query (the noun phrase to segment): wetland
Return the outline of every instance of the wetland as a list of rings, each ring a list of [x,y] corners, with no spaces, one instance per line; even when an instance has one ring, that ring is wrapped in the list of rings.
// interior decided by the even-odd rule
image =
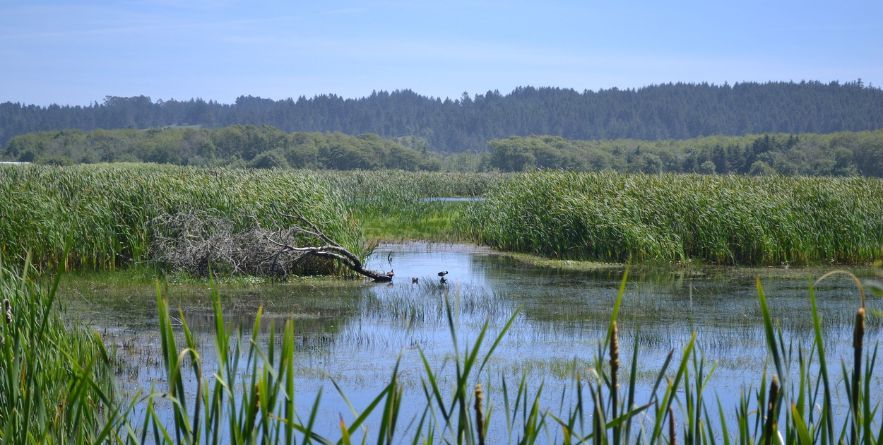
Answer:
[[[249,342],[255,315],[262,307],[261,337],[264,349],[270,324],[280,327],[284,320],[294,320],[296,380],[302,411],[308,411],[320,390],[324,392],[315,429],[324,435],[334,435],[338,417],[350,413],[349,403],[364,407],[382,390],[397,362],[404,391],[403,418],[418,417],[422,407],[421,378],[423,374],[422,352],[433,367],[450,369],[439,373],[449,384],[454,349],[444,303],[449,302],[460,341],[475,339],[486,321],[490,332],[499,332],[517,311],[516,318],[494,353],[488,369],[477,380],[492,388],[508,377],[510,383],[524,377],[532,388],[544,387],[543,406],[554,406],[572,397],[573,375],[588,373],[596,364],[595,357],[604,340],[624,269],[621,265],[574,271],[527,265],[503,253],[475,245],[416,242],[379,244],[367,261],[368,267],[395,271],[396,279],[390,284],[368,284],[359,281],[316,278],[279,283],[238,281],[220,285],[225,319],[233,330],[242,330]],[[711,400],[718,398],[724,407],[736,406],[742,393],[758,383],[758,373],[769,364],[755,280],[759,275],[780,328],[795,348],[809,349],[813,330],[807,288],[826,268],[732,268],[707,266],[691,268],[633,267],[627,283],[619,317],[620,348],[630,352],[638,342],[641,353],[636,379],[639,392],[648,393],[669,352],[682,350],[695,330],[702,357],[715,367],[705,390]],[[146,393],[165,384],[159,332],[156,325],[155,288],[149,279],[121,286],[107,281],[107,274],[73,274],[63,281],[59,292],[71,316],[96,328],[117,353],[117,378],[128,391]],[[851,279],[834,279],[819,284],[817,294],[830,361],[850,360],[853,310],[858,304],[858,293]],[[207,371],[215,368],[213,311],[207,282],[189,280],[165,284],[171,306],[180,307],[204,354]],[[879,342],[879,301],[869,300],[868,343]],[[855,271],[864,278],[874,277],[874,271],[868,268]],[[448,271],[446,283],[441,285],[437,272]],[[881,390],[881,381],[875,377],[871,389]],[[503,405],[497,395],[489,401]],[[335,385],[347,396],[338,395]]]
[[[0,282],[5,313],[0,344],[5,359],[0,382],[2,437],[75,438],[79,441],[129,443],[349,443],[376,439],[382,443],[482,443],[485,437],[512,443],[608,443],[713,442],[718,439],[766,443],[782,432],[786,443],[833,443],[853,436],[872,443],[883,437],[875,407],[882,382],[875,368],[881,321],[879,263],[883,254],[883,181],[877,179],[543,172],[517,174],[483,173],[256,171],[126,164],[63,167],[7,166],[0,168]],[[276,255],[303,247],[322,252],[322,243],[344,250],[391,283],[374,283],[359,279],[335,261],[319,256],[277,273]],[[849,269],[816,283],[832,270]],[[284,245],[271,237],[285,233]]]

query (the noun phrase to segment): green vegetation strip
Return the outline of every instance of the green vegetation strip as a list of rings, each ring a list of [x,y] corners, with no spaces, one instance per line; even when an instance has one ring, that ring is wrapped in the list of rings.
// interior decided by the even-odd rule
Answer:
[[[511,137],[488,141],[490,151],[482,156],[480,168],[503,171],[528,171],[538,169],[560,169],[576,171],[594,171],[613,170],[618,172],[732,174],[769,175],[774,174],[816,176],[861,176],[883,177],[883,130],[859,132],[841,132],[829,134],[775,134],[732,136],[712,136],[675,140],[610,139],[606,140],[575,140],[552,136]]]
[[[288,133],[269,126],[236,125],[212,129],[187,127],[82,131],[76,130],[37,132],[16,136],[0,149],[0,161],[18,161],[55,165],[92,164],[102,162],[145,162],[193,166],[328,169],[342,171],[392,169],[410,171],[490,171],[515,172],[549,169],[658,173],[749,174],[753,175],[862,176],[883,177],[883,130],[842,132],[826,134],[761,134],[738,136],[709,136],[687,139],[617,139],[577,140],[554,136],[514,136],[491,140],[479,151],[442,152],[430,150],[425,141],[411,136],[387,140],[372,134],[353,136],[340,133]]]
[[[103,164],[76,167],[0,166],[0,252],[10,261],[30,251],[36,265],[62,265],[69,270],[105,270],[151,262],[151,242],[158,230],[157,217],[195,210],[230,221],[236,230],[246,230],[258,224],[266,228],[291,227],[299,222],[291,216],[299,211],[344,246],[364,258],[370,250],[370,242],[415,239],[481,243],[503,250],[556,259],[622,263],[628,261],[659,263],[680,262],[750,265],[858,264],[883,258],[883,180],[866,178],[759,177],[704,175],[539,172],[518,174],[382,171],[237,170],[131,164]],[[436,197],[463,197],[453,203]],[[329,264],[321,273],[336,271]]]
[[[469,199],[478,199],[495,184],[505,179],[505,175],[496,173],[413,172],[394,171],[355,171],[351,172],[322,172],[318,174],[340,192],[368,239],[388,241],[411,240],[456,241],[470,241],[461,227],[468,210],[476,202],[472,201],[448,201],[432,199],[439,197],[457,197]]]
[[[489,191],[485,200],[474,207],[465,224],[474,240],[497,248],[568,259],[588,259],[619,262],[625,261],[682,262],[694,260],[723,264],[765,265],[827,263],[866,263],[881,257],[883,242],[883,180],[862,178],[750,177],[739,176],[665,175],[542,172],[516,176]]]
[[[298,222],[292,215],[297,211],[321,227],[325,233],[358,255],[366,255],[360,231],[350,217],[341,195],[324,178],[305,172],[257,171],[142,165],[103,165],[66,167],[12,166],[0,167],[0,251],[7,259],[23,257],[29,250],[36,265],[63,265],[67,269],[85,269],[108,270],[150,260],[151,240],[157,227],[156,217],[184,212],[197,211],[216,216],[232,223],[234,230],[244,230],[258,224],[266,228],[288,227]]]
[[[103,162],[145,162],[182,165],[269,168],[354,169],[368,169],[439,170],[441,165],[437,157],[421,149],[405,145],[407,138],[401,139],[401,143],[369,134],[354,136],[336,133],[285,132],[269,126],[236,125],[217,129],[187,127],[159,128],[144,130],[131,129],[82,131],[76,130],[39,132],[19,136],[10,141],[0,153],[0,159],[59,165],[80,163],[89,164]]]

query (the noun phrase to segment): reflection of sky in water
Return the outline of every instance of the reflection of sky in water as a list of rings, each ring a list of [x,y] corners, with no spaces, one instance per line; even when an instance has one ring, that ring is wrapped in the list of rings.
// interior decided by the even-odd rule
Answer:
[[[533,386],[545,381],[546,407],[557,407],[567,381],[561,378],[573,364],[582,371],[591,365],[604,334],[622,271],[562,272],[523,266],[485,249],[459,245],[412,243],[381,245],[367,263],[368,268],[395,272],[394,283],[344,286],[330,289],[307,285],[279,285],[242,292],[222,292],[229,319],[249,332],[252,317],[259,304],[264,306],[267,319],[275,319],[279,327],[285,318],[294,318],[298,339],[297,352],[299,407],[308,410],[319,387],[324,389],[320,429],[336,431],[338,414],[350,412],[328,380],[336,380],[356,407],[365,406],[383,387],[395,362],[401,360],[402,379],[415,403],[405,404],[403,414],[414,414],[425,406],[419,383],[424,373],[418,351],[423,351],[435,369],[446,363],[450,372],[453,347],[447,323],[445,301],[452,306],[461,348],[474,340],[485,321],[494,336],[518,307],[520,313],[488,365],[491,371],[480,379],[497,387],[503,374],[512,383],[526,371]],[[757,383],[766,355],[753,275],[761,274],[774,314],[795,346],[808,344],[811,332],[807,284],[816,271],[724,270],[704,269],[701,274],[667,270],[635,270],[630,277],[620,319],[624,368],[628,362],[636,339],[640,348],[639,381],[646,392],[668,351],[675,349],[675,359],[694,329],[698,332],[698,345],[707,361],[718,363],[708,394],[720,396],[725,407],[735,405],[740,388]],[[135,364],[120,376],[125,386],[149,388],[151,384],[162,385],[163,374],[158,366],[158,337],[153,329],[152,296],[134,296],[129,307],[102,313],[102,304],[94,306],[89,318],[110,330],[123,355]],[[850,282],[836,281],[819,288],[817,293],[826,328],[829,363],[849,360],[851,325],[857,300]],[[188,320],[201,339],[207,374],[215,368],[209,300],[182,301]],[[868,329],[871,342],[879,339],[879,330],[872,324]],[[447,284],[439,284],[438,271],[448,271]],[[442,378],[442,387],[451,386],[451,372]],[[116,319],[119,310],[130,312],[126,318]],[[501,407],[503,403],[491,394],[490,400]]]
[[[461,245],[416,242],[401,244],[386,244],[380,245],[366,263],[366,268],[386,271],[394,270],[395,274],[393,286],[412,285],[412,278],[417,278],[424,283],[431,282],[439,282],[438,272],[448,271],[446,278],[452,286],[460,284],[471,285],[486,285],[486,277],[480,261],[473,261],[474,257],[490,255],[491,250],[474,247],[468,247]]]

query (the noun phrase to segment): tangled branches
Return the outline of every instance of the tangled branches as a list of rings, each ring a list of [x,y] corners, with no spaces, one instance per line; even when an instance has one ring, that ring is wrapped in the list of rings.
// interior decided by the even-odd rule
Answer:
[[[151,256],[152,260],[172,270],[183,270],[195,275],[204,276],[211,270],[223,273],[280,277],[333,272],[338,264],[378,282],[390,281],[393,275],[366,269],[358,257],[326,235],[314,224],[299,214],[287,215],[291,220],[300,222],[289,227],[272,230],[262,227],[256,219],[245,228],[237,228],[233,222],[219,215],[201,211],[191,210],[162,216],[153,220],[154,229],[151,244]]]

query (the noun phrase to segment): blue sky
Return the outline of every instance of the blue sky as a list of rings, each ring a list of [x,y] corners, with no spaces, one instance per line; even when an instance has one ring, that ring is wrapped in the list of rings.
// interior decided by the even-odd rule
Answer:
[[[693,1],[675,2],[609,1],[538,2],[486,1],[323,2],[204,0],[176,1],[0,1],[0,102],[83,104],[101,100],[107,95],[127,96],[143,94],[158,99],[201,97],[227,103],[247,94],[277,99],[328,93],[358,98],[376,90],[411,89],[431,96],[458,97],[464,92],[508,91],[519,85],[552,86],[585,89],[637,87],[664,82],[727,82],[781,80],[862,81],[883,86],[883,1]]]

